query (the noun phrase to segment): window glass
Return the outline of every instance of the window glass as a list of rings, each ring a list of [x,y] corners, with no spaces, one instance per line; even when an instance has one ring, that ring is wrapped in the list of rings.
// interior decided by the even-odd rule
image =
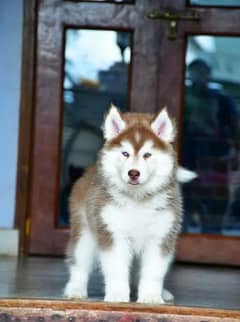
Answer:
[[[197,172],[198,178],[191,183],[183,187],[184,197],[185,214],[183,231],[190,233],[201,233],[240,236],[240,154],[239,143],[240,93],[240,63],[238,58],[240,47],[240,39],[236,37],[206,36],[192,36],[188,38],[186,57],[186,68],[183,125],[182,132],[182,164],[192,170]]]
[[[190,4],[193,5],[213,6],[223,6],[227,7],[234,6],[240,6],[240,0],[190,0]]]
[[[66,29],[64,77],[63,92],[63,118],[62,141],[61,178],[59,202],[60,204],[58,224],[64,226],[69,224],[69,220],[68,201],[70,192],[74,183],[83,173],[86,167],[95,162],[97,153],[103,143],[101,127],[104,115],[107,111],[111,103],[121,107],[122,111],[128,110],[128,90],[129,68],[131,53],[131,33],[126,31],[104,30],[76,29]]]

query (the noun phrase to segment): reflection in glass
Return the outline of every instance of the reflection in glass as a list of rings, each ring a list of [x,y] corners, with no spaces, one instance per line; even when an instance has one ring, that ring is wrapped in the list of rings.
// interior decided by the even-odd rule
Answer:
[[[135,0],[75,0],[77,3],[77,1],[82,2],[103,2],[101,3],[108,2],[121,3],[125,4],[134,3]]]
[[[72,187],[75,181],[82,176],[85,168],[95,162],[97,153],[103,143],[103,139],[101,131],[101,127],[104,115],[112,102],[124,111],[127,111],[129,65],[131,53],[131,33],[123,31],[99,30],[77,29],[66,29],[66,37],[64,74],[63,109],[62,152],[61,169],[60,206],[58,225],[65,226],[69,224],[68,198]]]
[[[134,3],[134,0],[86,0],[90,2],[92,1],[93,2],[108,2],[123,3]]]
[[[197,172],[198,178],[190,184],[183,187],[185,212],[183,232],[204,233],[240,236],[240,163],[239,134],[240,100],[240,64],[238,58],[240,47],[240,39],[235,37],[205,36],[194,36],[188,38],[188,43],[186,55],[186,70],[183,127],[182,162],[184,166]]]
[[[190,0],[190,4],[193,5],[211,6],[226,6],[224,7],[233,6],[239,6],[240,8],[240,0]]]

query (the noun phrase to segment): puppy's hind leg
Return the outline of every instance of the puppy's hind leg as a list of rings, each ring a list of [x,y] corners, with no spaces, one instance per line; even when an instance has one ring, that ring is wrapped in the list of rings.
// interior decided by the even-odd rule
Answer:
[[[73,262],[70,266],[70,278],[65,288],[64,295],[69,298],[87,298],[87,289],[89,276],[91,272],[93,264],[95,252],[95,246],[96,248],[95,242],[89,230],[84,230],[76,244],[73,255]]]

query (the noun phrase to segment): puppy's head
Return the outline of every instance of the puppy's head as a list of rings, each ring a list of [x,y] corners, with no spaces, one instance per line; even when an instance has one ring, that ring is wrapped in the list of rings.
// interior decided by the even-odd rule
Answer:
[[[107,115],[103,127],[104,134],[106,142],[102,151],[101,163],[104,177],[113,185],[126,192],[151,193],[160,188],[167,182],[173,173],[175,161],[173,148],[171,143],[175,140],[175,128],[165,108],[155,116],[144,114],[131,113],[121,114],[115,106],[112,106]]]

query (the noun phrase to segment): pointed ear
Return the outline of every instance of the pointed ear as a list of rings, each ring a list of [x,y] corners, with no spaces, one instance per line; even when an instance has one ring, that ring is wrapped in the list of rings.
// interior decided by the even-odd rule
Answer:
[[[119,111],[118,111],[117,107],[112,104],[111,103],[110,109],[107,115],[106,116],[105,121],[103,126],[104,136],[106,140],[110,140],[117,136],[119,134],[126,128],[126,124],[123,120],[121,116]]]
[[[161,111],[156,117],[151,124],[151,127],[155,134],[162,140],[169,143],[174,141],[175,135],[175,129],[173,123],[169,117],[166,106]]]

